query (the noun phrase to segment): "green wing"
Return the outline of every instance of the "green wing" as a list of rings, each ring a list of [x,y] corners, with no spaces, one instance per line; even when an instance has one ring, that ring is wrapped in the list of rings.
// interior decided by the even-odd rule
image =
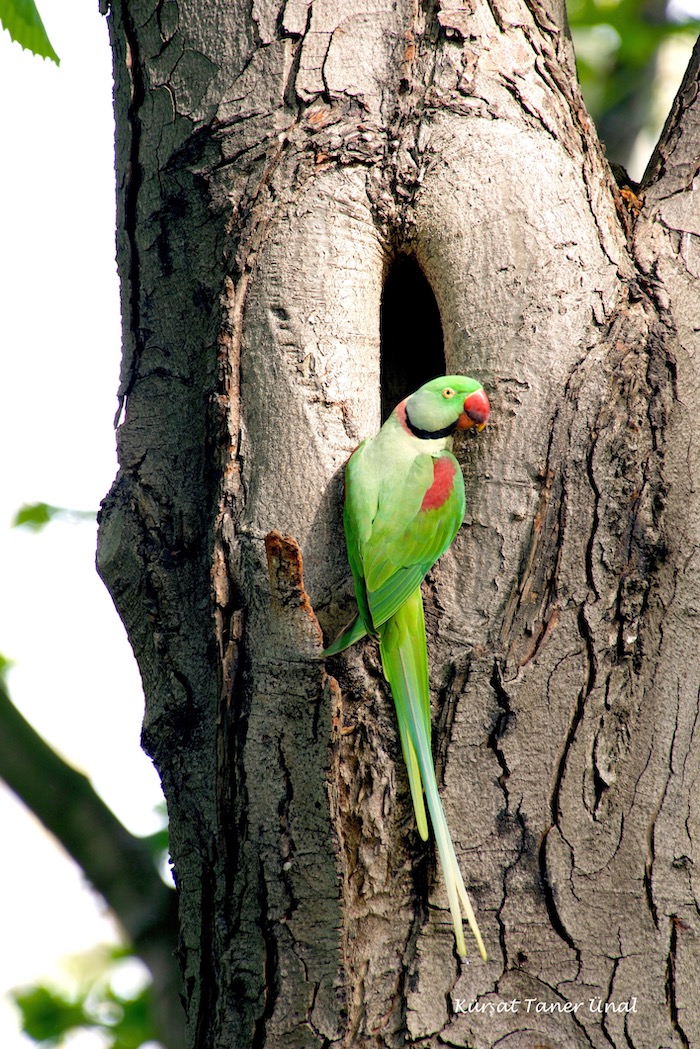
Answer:
[[[350,459],[346,467],[344,521],[348,558],[353,576],[358,607],[358,620],[347,628],[325,653],[335,654],[356,641],[366,633],[376,637],[379,627],[389,619],[419,586],[429,570],[450,545],[463,520],[465,503],[463,479],[457,460],[447,450],[434,457],[426,453],[415,456],[404,471],[391,469],[392,456],[376,456],[376,442],[369,440],[362,443]],[[424,498],[434,482],[436,462],[446,458],[454,467],[453,483],[445,502],[436,509],[422,510]]]
[[[370,620],[375,629],[387,621],[419,586],[428,571],[450,545],[463,520],[465,503],[462,474],[456,459],[446,451],[436,458],[423,454],[416,458],[398,498],[384,506],[380,493],[377,502],[377,510],[369,536],[358,551],[361,558],[363,583]],[[422,509],[423,499],[433,483],[436,461],[449,457],[455,468],[452,486],[444,503],[436,509]]]

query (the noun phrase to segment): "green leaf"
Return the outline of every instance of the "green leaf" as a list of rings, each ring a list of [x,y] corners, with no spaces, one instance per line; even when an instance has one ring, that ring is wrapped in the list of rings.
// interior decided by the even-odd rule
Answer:
[[[46,1049],[62,1046],[67,1035],[82,1029],[102,1031],[109,1049],[137,1049],[156,1040],[157,1034],[153,1021],[152,989],[149,984],[132,997],[116,994],[109,984],[98,978],[93,982],[89,979],[76,997],[71,998],[56,990],[40,985],[11,991],[11,995],[21,1012],[23,1032],[33,1041]],[[124,948],[113,953],[129,957],[134,953]]]
[[[81,1002],[74,1002],[43,986],[36,986],[25,989],[13,991],[12,996],[22,1015],[22,1029],[33,1041],[50,1046],[59,1045],[65,1033],[78,1027],[92,1026],[92,1022],[85,1012]]]
[[[53,507],[45,503],[41,502],[33,504],[24,504],[17,512],[12,522],[12,527],[26,527],[34,531],[39,531],[49,523],[56,514],[57,508]],[[0,5],[3,1],[4,0],[0,0]]]
[[[167,855],[169,848],[169,835],[168,828],[166,827],[142,838],[154,857],[159,860]]]
[[[37,55],[50,59],[59,65],[60,60],[51,44],[38,11],[33,0],[0,0],[0,22],[9,33],[11,37],[23,47]]]
[[[76,522],[82,520],[95,520],[96,514],[92,511],[74,510],[55,506],[42,502],[31,504],[24,504],[17,512],[12,522],[12,527],[25,527],[36,532],[42,530],[46,525],[55,520],[66,520]],[[0,0],[1,5],[4,0]]]
[[[594,120],[600,122],[604,117],[627,103],[630,96],[638,96],[649,79],[649,64],[663,40],[687,33],[694,21],[667,22],[661,9],[656,15],[652,5],[642,0],[568,0],[567,11],[575,48],[579,77],[586,104]]]
[[[0,683],[5,685],[5,680],[8,669],[13,665],[13,661],[7,658],[0,652]]]
[[[153,1008],[151,988],[149,985],[133,998],[124,998],[109,991],[105,998],[105,1002],[112,1002],[117,1007],[115,1023],[104,1023],[104,1030],[112,1039],[110,1049],[139,1049],[144,1043],[155,1041],[156,1035],[152,1017]]]

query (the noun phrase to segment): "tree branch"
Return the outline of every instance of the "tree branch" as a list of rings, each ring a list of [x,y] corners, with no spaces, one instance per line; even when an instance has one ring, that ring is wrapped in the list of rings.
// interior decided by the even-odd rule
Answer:
[[[642,179],[642,188],[647,203],[654,203],[675,193],[682,192],[690,188],[696,170],[698,130],[700,122],[700,103],[697,78],[700,74],[700,37],[696,43],[681,84],[657,144]]]
[[[125,828],[98,795],[87,778],[64,761],[31,726],[12,703],[4,685],[0,681],[0,776],[64,847],[117,917],[134,948],[153,974],[155,999],[168,999],[158,1011],[172,1017],[168,1024],[175,1032],[182,1024],[179,1001],[179,978],[174,956],[177,940],[176,895],[161,880],[148,845]],[[182,1036],[167,1034],[163,1040],[172,1049],[182,1043]]]

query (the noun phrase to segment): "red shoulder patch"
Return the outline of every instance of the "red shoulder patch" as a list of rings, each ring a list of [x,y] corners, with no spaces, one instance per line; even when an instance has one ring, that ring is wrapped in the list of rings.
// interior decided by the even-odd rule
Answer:
[[[457,468],[453,460],[445,455],[434,460],[434,476],[432,485],[426,492],[421,505],[421,511],[437,509],[444,505],[451,493]]]

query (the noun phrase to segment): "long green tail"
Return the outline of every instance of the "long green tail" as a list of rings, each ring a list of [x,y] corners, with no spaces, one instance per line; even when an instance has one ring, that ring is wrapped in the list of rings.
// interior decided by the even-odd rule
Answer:
[[[368,633],[358,613],[354,618],[340,634],[333,643],[322,652],[321,658],[326,658],[338,654],[350,646],[358,641]]]
[[[454,928],[458,952],[462,957],[466,956],[461,905],[483,959],[487,961],[487,954],[460,871],[439,795],[432,757],[428,671],[422,592],[418,587],[380,630],[380,649],[384,673],[390,685],[396,708],[400,735],[419,832],[425,841],[428,836],[427,823],[423,795],[424,790],[443,871]]]

